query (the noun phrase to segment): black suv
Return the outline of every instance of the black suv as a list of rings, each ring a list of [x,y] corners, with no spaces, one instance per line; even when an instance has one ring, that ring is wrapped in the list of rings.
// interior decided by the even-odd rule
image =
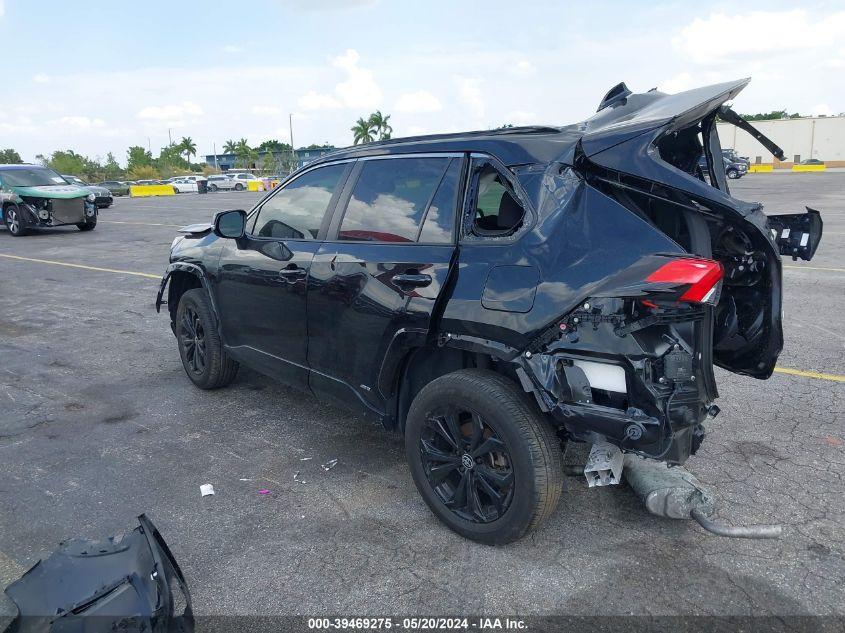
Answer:
[[[404,436],[410,470],[423,499],[442,521],[464,536],[487,543],[511,542],[553,513],[562,489],[561,446],[568,441],[609,443],[612,448],[678,464],[697,450],[704,436],[703,421],[717,412],[713,364],[750,377],[769,378],[782,348],[780,254],[811,259],[823,232],[818,211],[766,218],[760,205],[730,197],[714,121],[734,113],[721,105],[745,87],[746,80],[669,95],[654,91],[633,95],[622,83],[610,91],[590,120],[564,127],[530,127],[391,140],[342,150],[322,157],[292,175],[251,210],[219,212],[212,223],[186,227],[175,241],[156,304],[167,303],[185,372],[196,385],[207,390],[231,383],[240,363],[376,420]],[[706,183],[697,158],[706,155]]]

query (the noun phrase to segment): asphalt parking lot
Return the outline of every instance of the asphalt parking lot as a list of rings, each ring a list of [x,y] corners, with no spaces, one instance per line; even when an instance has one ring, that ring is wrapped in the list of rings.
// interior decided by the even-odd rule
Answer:
[[[584,479],[569,477],[557,514],[523,541],[497,549],[468,542],[444,528],[425,507],[407,472],[400,439],[243,369],[230,389],[200,392],[185,378],[166,315],[154,312],[155,294],[177,226],[207,220],[215,209],[249,207],[263,194],[224,193],[151,199],[117,199],[91,234],[68,227],[17,239],[0,230],[0,579],[8,582],[68,536],[103,536],[134,525],[134,516],[145,511],[155,520],[188,577],[198,614],[721,614],[750,615],[845,614],[845,381],[845,173],[751,175],[731,185],[739,198],[764,201],[768,212],[798,212],[805,204],[822,211],[825,236],[813,262],[785,262],[785,349],[778,364],[786,371],[763,382],[718,371],[722,414],[709,424],[707,441],[687,467],[718,492],[720,516],[736,523],[783,523],[786,534],[778,541],[729,540],[708,535],[692,523],[651,517],[625,486],[589,490]],[[217,495],[201,498],[199,486],[212,482]],[[572,450],[567,460],[576,463],[584,455]],[[338,459],[329,471],[320,465]]]

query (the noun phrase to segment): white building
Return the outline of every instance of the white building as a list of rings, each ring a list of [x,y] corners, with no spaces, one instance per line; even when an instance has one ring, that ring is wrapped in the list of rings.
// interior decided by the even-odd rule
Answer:
[[[828,167],[845,167],[845,116],[833,116],[829,117],[814,117],[760,121],[750,121],[752,125],[782,148],[787,162],[776,161],[771,153],[746,132],[726,123],[719,123],[717,127],[722,148],[733,148],[741,156],[747,156],[752,163],[774,163],[776,167],[789,167],[794,163],[811,158],[822,160]]]

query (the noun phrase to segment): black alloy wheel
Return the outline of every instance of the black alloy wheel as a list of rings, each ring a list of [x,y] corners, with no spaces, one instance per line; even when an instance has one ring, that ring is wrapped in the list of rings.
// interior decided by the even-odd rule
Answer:
[[[200,317],[192,307],[188,307],[182,314],[179,324],[179,344],[183,351],[183,356],[187,361],[186,369],[198,376],[202,375],[206,368],[206,342],[205,331]]]
[[[485,422],[479,413],[460,406],[448,406],[427,416],[419,442],[419,448],[426,478],[437,496],[455,515],[473,523],[487,523],[502,517],[508,508],[512,499],[514,476],[511,458],[506,446],[489,422]]]
[[[183,367],[190,380],[200,389],[215,389],[230,384],[236,376],[239,367],[238,363],[229,357],[224,348],[216,327],[216,318],[208,295],[203,288],[187,290],[179,299],[174,320],[174,330]]]
[[[512,379],[493,371],[469,368],[456,371],[436,378],[419,390],[410,407],[405,424],[405,452],[415,485],[432,512],[451,529],[469,539],[488,544],[501,544],[514,541],[541,523],[554,512],[562,491],[562,453],[557,436],[537,407]]]

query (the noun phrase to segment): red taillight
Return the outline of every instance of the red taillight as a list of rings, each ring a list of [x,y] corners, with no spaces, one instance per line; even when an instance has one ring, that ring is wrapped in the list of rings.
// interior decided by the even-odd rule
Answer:
[[[680,301],[701,303],[702,302],[715,303],[718,299],[718,285],[723,276],[723,267],[719,262],[706,259],[687,258],[672,260],[655,271],[645,281],[671,283],[679,285],[686,284],[691,286],[680,296]]]

